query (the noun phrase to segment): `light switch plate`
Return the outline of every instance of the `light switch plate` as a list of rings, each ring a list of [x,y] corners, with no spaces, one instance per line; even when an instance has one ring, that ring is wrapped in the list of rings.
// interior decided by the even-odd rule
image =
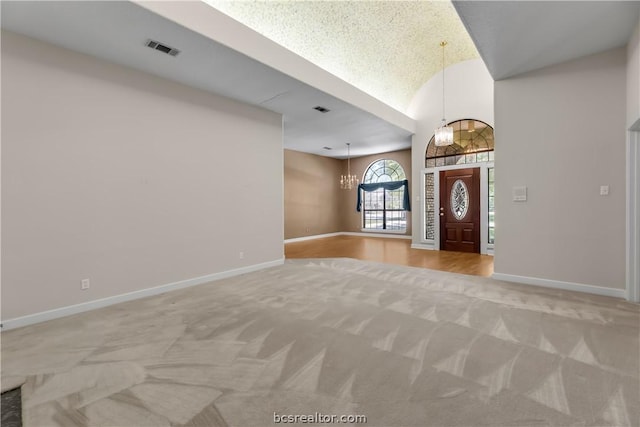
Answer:
[[[527,187],[525,186],[521,186],[517,187],[513,187],[512,191],[513,197],[513,201],[522,202],[526,201],[527,199]]]
[[[604,185],[600,186],[600,195],[602,195],[604,196],[609,194],[609,186],[607,185]]]

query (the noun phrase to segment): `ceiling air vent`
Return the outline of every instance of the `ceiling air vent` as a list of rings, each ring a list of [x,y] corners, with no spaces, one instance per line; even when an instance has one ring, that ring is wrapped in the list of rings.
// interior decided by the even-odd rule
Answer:
[[[327,146],[324,146],[323,149],[328,150],[332,150],[332,148]]]
[[[146,45],[146,46],[151,48],[167,54],[171,56],[177,56],[180,52],[179,50],[168,46],[161,43],[157,41],[152,40],[147,40]]]
[[[322,113],[326,113],[330,111],[330,110],[324,107],[320,106],[315,106],[317,107],[312,108]]]

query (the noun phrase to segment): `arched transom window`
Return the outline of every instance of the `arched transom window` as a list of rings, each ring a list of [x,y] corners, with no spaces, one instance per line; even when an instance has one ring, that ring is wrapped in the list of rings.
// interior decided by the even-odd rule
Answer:
[[[426,152],[425,165],[428,168],[433,167],[494,161],[494,132],[492,127],[482,121],[470,119],[466,119],[453,122],[448,125],[454,127],[454,144],[447,146],[436,146],[434,137],[429,141]]]
[[[407,221],[405,195],[405,191],[407,191],[407,185],[392,190],[383,188],[376,189],[373,191],[363,191],[363,228],[374,230],[405,230]],[[389,159],[382,159],[374,162],[369,166],[364,175],[363,184],[371,184],[397,182],[402,182],[406,180],[406,176],[402,167],[397,161]]]

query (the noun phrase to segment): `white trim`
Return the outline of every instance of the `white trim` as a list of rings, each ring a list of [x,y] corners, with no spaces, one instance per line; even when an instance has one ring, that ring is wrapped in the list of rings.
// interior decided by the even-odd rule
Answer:
[[[406,235],[406,229],[402,230],[396,230],[374,229],[369,229],[361,228],[360,232],[364,234],[374,233],[375,234],[382,234],[401,235]]]
[[[420,184],[419,188],[421,193],[417,196],[417,200],[420,204],[420,216],[419,239],[420,242],[426,242],[426,208],[427,210],[426,201],[426,173],[420,173]],[[420,243],[415,243],[415,245],[420,245]]]
[[[640,302],[640,186],[639,182],[640,178],[640,118],[630,129],[628,133],[627,152],[627,171],[626,176],[627,180],[626,211],[626,297],[629,301],[636,302]]]
[[[438,172],[444,170],[448,170],[465,169],[483,167],[494,167],[495,161],[488,161],[486,162],[479,162],[466,164],[452,165],[438,166],[434,167],[424,168],[422,170],[423,173],[434,172]]]
[[[498,273],[493,273],[492,278],[498,280],[537,286],[549,288],[580,292],[619,298],[625,298],[625,290],[621,289],[609,288],[570,282],[566,282],[540,278],[522,276]]]
[[[305,241],[318,239],[338,236],[344,234],[341,232],[333,232],[335,233],[330,233],[315,235],[306,236],[294,238],[286,239],[284,241],[285,245],[287,243],[291,243]]]
[[[84,312],[120,303],[134,300],[206,283],[243,274],[281,265],[284,263],[284,258],[281,259],[211,274],[145,289],[86,302],[33,314],[6,320],[2,322],[2,330],[8,330]]]
[[[404,234],[400,234],[388,232],[386,232],[390,234],[381,233],[382,230],[378,230],[377,232],[343,232],[339,234],[351,236],[369,237],[384,238],[401,239],[405,239],[409,240],[412,239],[412,236]]]
[[[429,250],[436,250],[433,243],[413,243],[411,246],[412,249]]]
[[[440,192],[440,171],[435,169],[433,170],[434,178],[434,250],[441,250],[440,243],[441,243],[440,228],[440,201],[441,197]]]
[[[488,232],[489,228],[488,217],[488,196],[489,192],[488,185],[488,167],[482,166],[480,169],[480,220],[480,254],[488,254]]]
[[[318,235],[308,236],[297,238],[293,238],[284,240],[285,244],[311,240],[324,238],[329,237],[343,236],[346,235],[351,236],[370,237],[381,238],[404,239],[411,240],[412,236],[404,234],[400,234],[395,232],[379,230],[376,232],[338,232]]]

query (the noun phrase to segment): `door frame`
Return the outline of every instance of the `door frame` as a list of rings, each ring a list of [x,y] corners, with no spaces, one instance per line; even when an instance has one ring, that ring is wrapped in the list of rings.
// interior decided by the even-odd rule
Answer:
[[[626,299],[633,302],[640,302],[640,182],[640,118],[630,129],[628,133],[627,146],[627,184],[626,207]]]
[[[422,193],[420,197],[421,201],[421,222],[420,226],[421,234],[421,244],[412,246],[424,249],[440,250],[440,216],[438,215],[440,208],[440,184],[439,179],[440,171],[463,169],[480,168],[480,253],[487,255],[494,255],[494,244],[488,244],[488,232],[489,228],[488,219],[488,169],[494,167],[494,162],[480,162],[476,163],[433,167],[421,169],[421,185]],[[435,211],[434,220],[434,240],[426,239],[426,199],[424,193],[426,186],[426,173],[434,173],[434,207]]]

